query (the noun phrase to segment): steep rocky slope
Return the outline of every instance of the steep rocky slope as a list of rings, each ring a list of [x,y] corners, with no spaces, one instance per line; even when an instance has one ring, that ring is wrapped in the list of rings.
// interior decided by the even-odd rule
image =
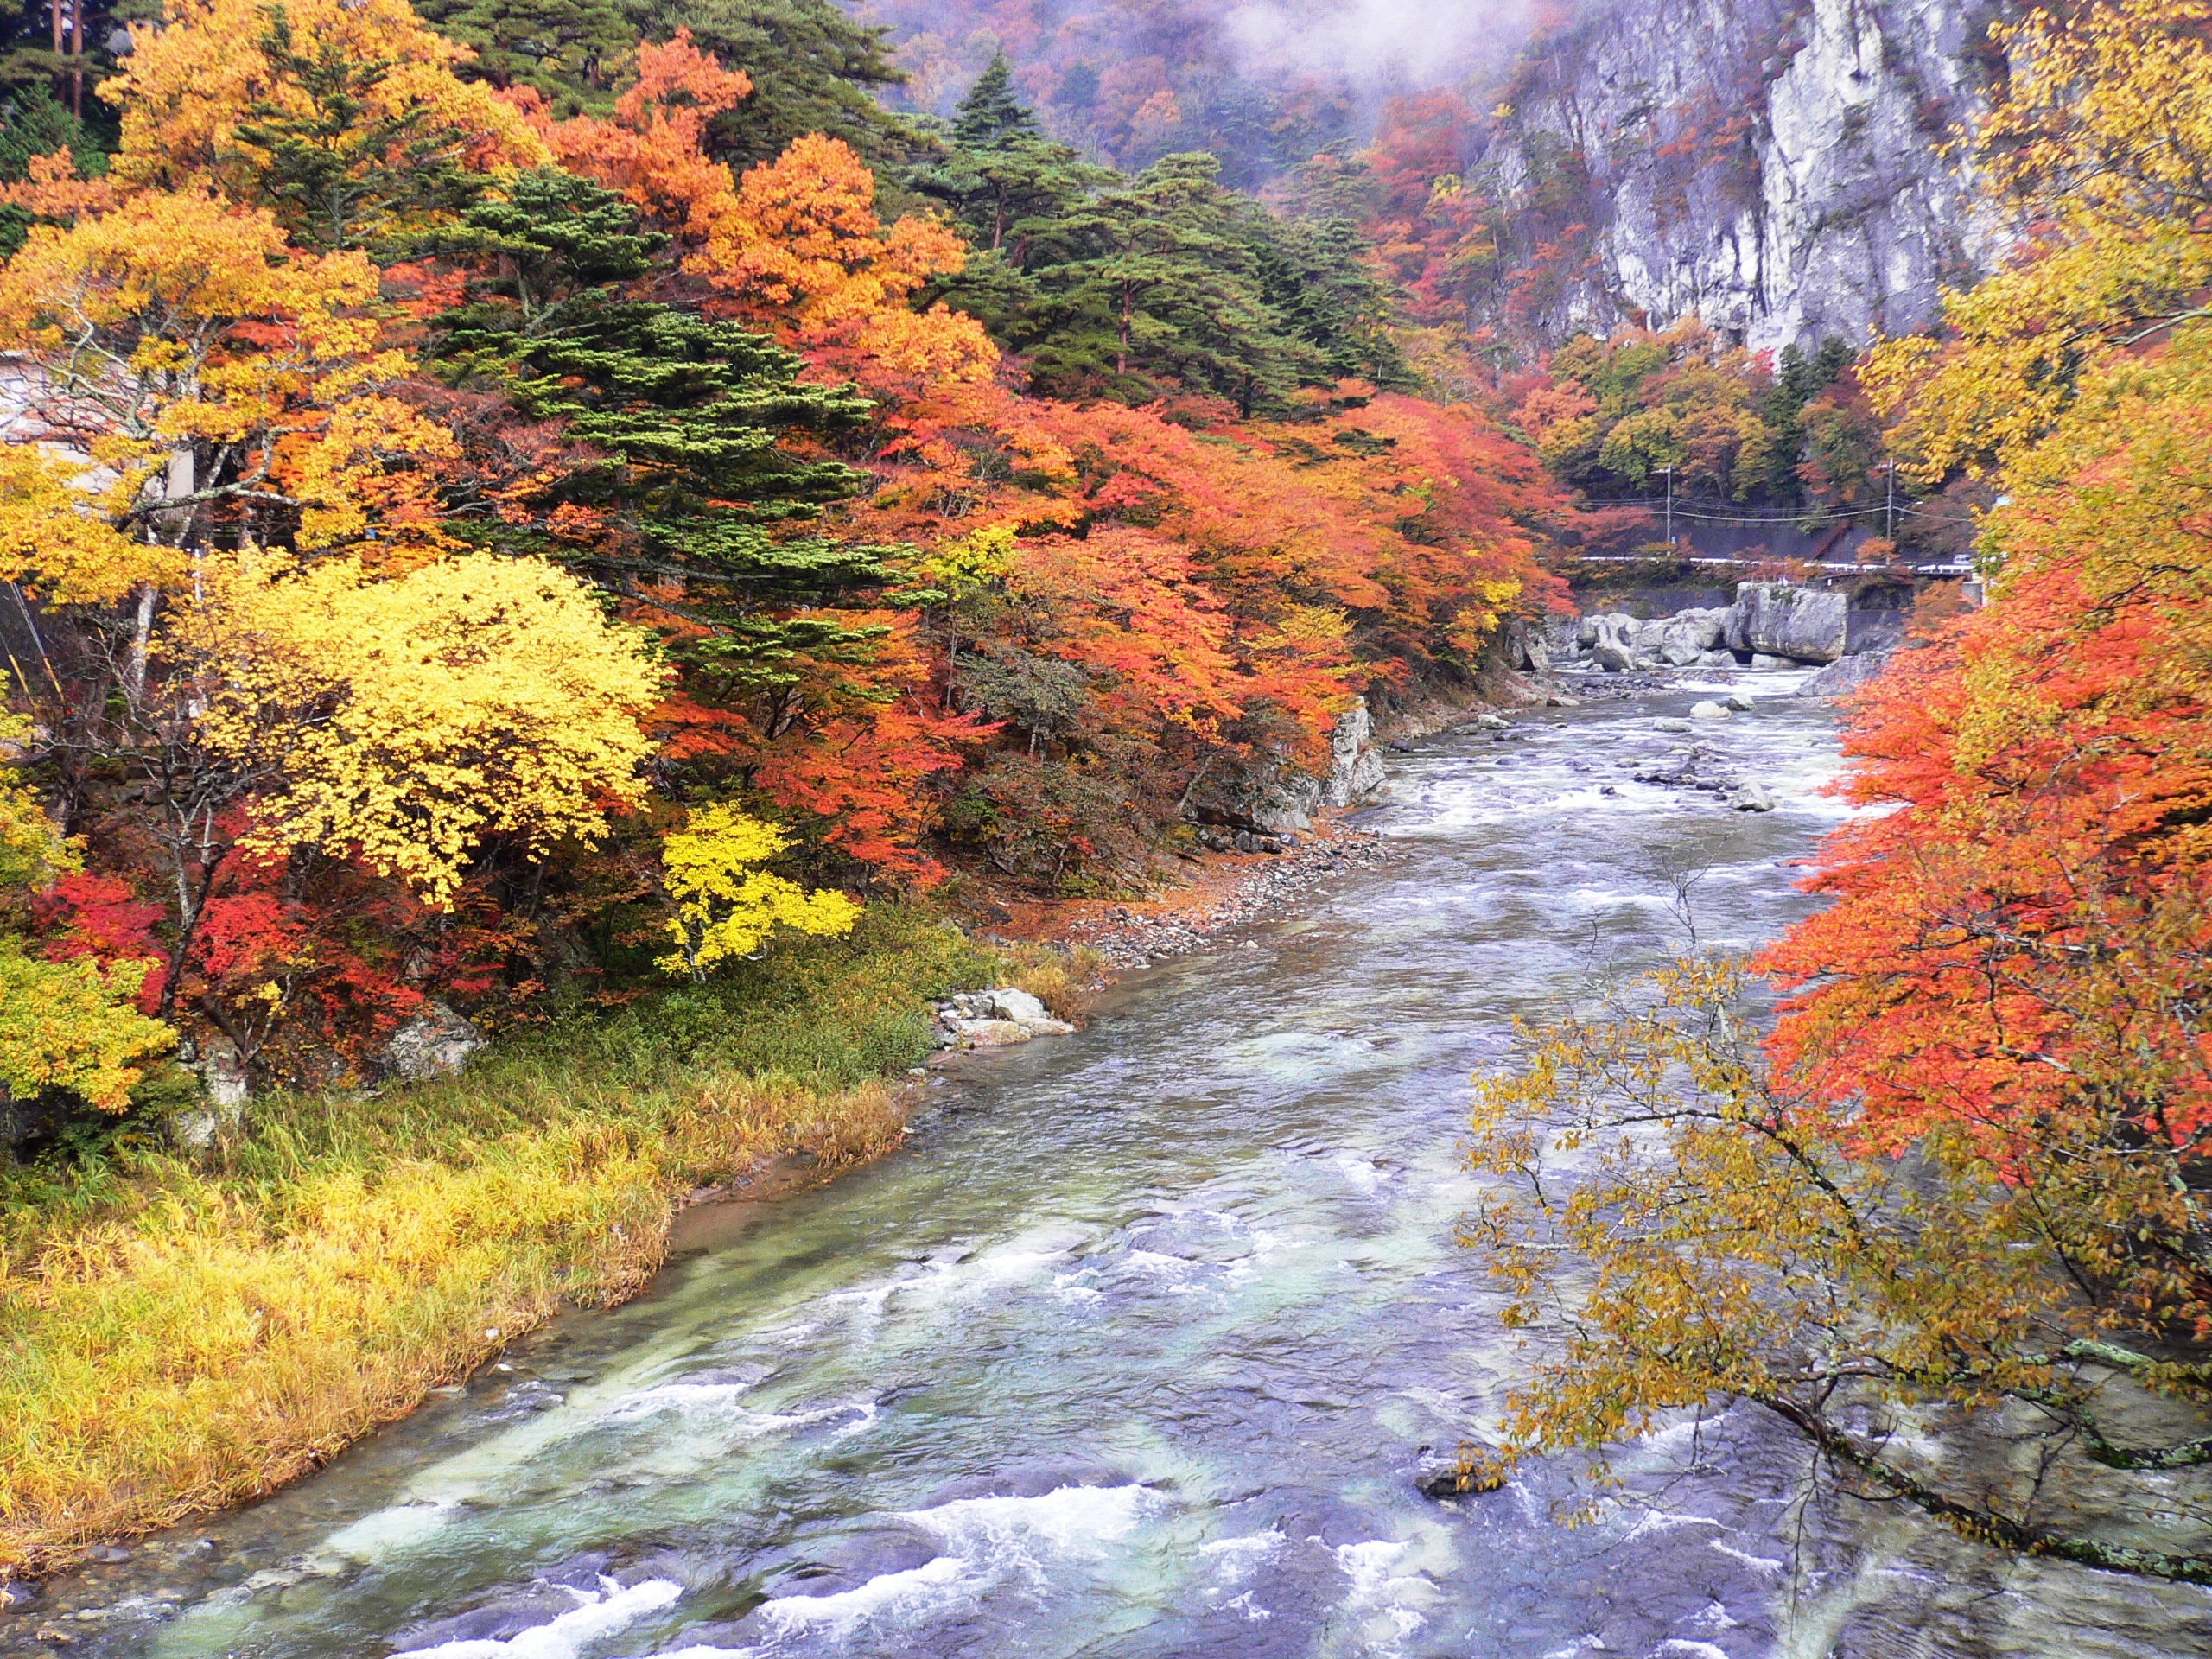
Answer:
[[[1497,309],[1518,330],[1548,338],[1640,317],[1657,326],[1692,314],[1756,348],[1910,328],[1932,314],[1938,285],[1986,266],[1999,245],[2000,227],[1968,207],[1967,163],[1941,147],[1980,109],[2004,60],[1986,36],[1998,0],[1593,0],[1569,24],[1537,36],[1507,90],[1483,165],[1502,204],[1505,264]]]

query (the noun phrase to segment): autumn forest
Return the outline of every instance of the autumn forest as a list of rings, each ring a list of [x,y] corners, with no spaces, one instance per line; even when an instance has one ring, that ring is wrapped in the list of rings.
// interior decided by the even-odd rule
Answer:
[[[1610,569],[1661,584],[1695,575],[1673,512],[1855,536],[1851,567],[1925,596],[1885,670],[1840,707],[1845,817],[1800,876],[1817,905],[1752,955],[1696,949],[1523,1042],[1481,1080],[1459,1165],[1485,1183],[1461,1227],[1510,1331],[1566,1326],[1436,1488],[1455,1504],[1578,1452],[1608,1492],[1607,1452],[1717,1401],[1760,1407],[1850,1487],[1996,1554],[2162,1583],[2212,1583],[2212,1515],[2193,1486],[2145,1520],[2145,1481],[2212,1465],[2206,825],[2212,5],[2184,0],[2014,8],[1985,38],[2008,73],[1953,135],[2010,250],[1912,332],[1760,349],[1694,314],[1559,330],[1556,281],[1587,245],[1588,194],[1510,212],[1481,176],[1475,92],[1255,105],[1076,62],[1036,7],[995,6],[982,61],[936,13],[858,22],[826,0],[169,0],[160,14],[29,10],[0,68],[0,629],[10,683],[0,739],[0,1572],[35,1578],[111,1540],[277,1488],[566,1307],[617,1303],[647,1282],[690,1196],[796,1154],[827,1173],[894,1147],[938,1040],[932,1001],[995,985],[1080,1023],[1103,963],[1007,923],[1173,893],[1225,857],[1287,855],[1252,804],[1329,776],[1351,721],[1582,702],[1545,664]],[[1986,1421],[2125,1488],[1964,1485],[1896,1431]],[[395,1058],[423,1033],[465,1035],[467,1067]],[[1731,575],[1803,584],[1820,572],[1754,549]],[[1466,45],[1465,87],[1503,84],[1510,58]]]

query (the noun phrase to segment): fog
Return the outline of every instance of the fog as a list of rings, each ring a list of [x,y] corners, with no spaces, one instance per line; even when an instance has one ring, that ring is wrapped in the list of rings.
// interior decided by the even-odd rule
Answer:
[[[1399,90],[1458,83],[1511,54],[1527,35],[1531,16],[1531,0],[1256,0],[1231,9],[1223,21],[1224,35],[1255,73],[1287,73],[1375,90]]]

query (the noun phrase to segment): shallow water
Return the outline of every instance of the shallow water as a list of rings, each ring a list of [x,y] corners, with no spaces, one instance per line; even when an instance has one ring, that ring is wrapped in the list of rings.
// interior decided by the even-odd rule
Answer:
[[[1793,676],[1741,676],[1759,709],[1698,738],[1783,799],[1766,817],[1626,780],[1627,766],[1683,741],[1649,729],[1700,695],[1689,686],[1634,703],[1523,715],[1507,739],[1444,737],[1394,759],[1391,800],[1367,819],[1401,849],[1386,868],[1341,877],[1303,918],[1132,977],[1084,1033],[964,1060],[906,1149],[825,1189],[723,1215],[645,1298],[611,1314],[579,1316],[302,1486],[248,1510],[143,1543],[131,1562],[78,1576],[0,1636],[16,1651],[46,1624],[92,1655],[726,1659],[815,1655],[1633,1656],[1733,1659],[1768,1654],[2203,1653],[2212,1645],[2212,1597],[2068,1568],[2012,1566],[1910,1520],[1808,1492],[1802,1452],[1746,1411],[1657,1435],[1624,1457],[1639,1500],[1580,1530],[1554,1521],[1573,1471],[1538,1468],[1499,1494],[1437,1504],[1414,1491],[1423,1458],[1476,1430],[1529,1358],[1496,1324],[1497,1298],[1452,1234],[1473,1188],[1454,1157],[1470,1072],[1508,1058],[1514,1016],[1543,1017],[1593,975],[1628,971],[1680,941],[1679,880],[1707,943],[1756,943],[1806,911],[1789,867],[1840,814],[1816,789],[1835,764],[1827,709],[1783,697]]]

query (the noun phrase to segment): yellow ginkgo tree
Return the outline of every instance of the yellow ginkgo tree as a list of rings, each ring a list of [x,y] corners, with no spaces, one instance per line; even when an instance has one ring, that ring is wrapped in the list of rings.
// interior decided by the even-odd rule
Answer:
[[[657,960],[662,970],[702,982],[716,963],[755,954],[780,927],[819,937],[841,937],[852,931],[861,910],[855,901],[836,890],[809,890],[761,867],[791,844],[791,838],[775,826],[726,804],[691,809],[683,830],[668,835],[663,841],[664,889],[675,906],[665,926],[677,949]]]

